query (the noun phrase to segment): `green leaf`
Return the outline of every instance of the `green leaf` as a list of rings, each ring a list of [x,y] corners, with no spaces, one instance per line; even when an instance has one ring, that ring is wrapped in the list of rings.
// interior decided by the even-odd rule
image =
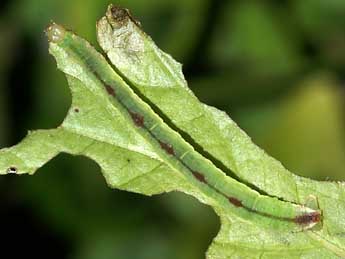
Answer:
[[[221,220],[221,230],[208,251],[208,258],[281,258],[334,258],[345,255],[344,244],[345,239],[344,206],[344,183],[321,183],[296,176],[290,173],[277,161],[270,157],[251,142],[250,138],[224,113],[199,102],[187,86],[179,64],[158,48],[129,15],[127,10],[110,6],[105,17],[98,22],[98,41],[115,67],[117,73],[89,43],[58,25],[52,24],[47,31],[50,42],[49,52],[56,58],[58,68],[66,74],[72,94],[73,102],[66,118],[60,127],[50,130],[40,130],[32,132],[18,145],[0,151],[0,173],[32,174],[45,163],[61,152],[86,156],[98,163],[106,180],[110,187],[150,195],[177,190],[192,195],[200,201],[213,207]]]

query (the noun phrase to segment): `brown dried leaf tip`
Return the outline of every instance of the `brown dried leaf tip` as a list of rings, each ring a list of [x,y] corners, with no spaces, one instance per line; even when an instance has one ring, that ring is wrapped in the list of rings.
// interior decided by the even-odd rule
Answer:
[[[111,15],[112,20],[119,24],[120,26],[125,24],[130,20],[138,26],[141,27],[141,26],[140,22],[135,19],[130,13],[128,9],[117,6],[115,6],[111,4],[111,5],[108,6],[108,10],[107,15],[108,13],[108,19],[110,18],[109,16]]]

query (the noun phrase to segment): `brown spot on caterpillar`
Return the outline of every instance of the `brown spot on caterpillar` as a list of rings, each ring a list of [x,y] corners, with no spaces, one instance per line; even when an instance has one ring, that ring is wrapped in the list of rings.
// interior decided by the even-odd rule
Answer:
[[[238,199],[234,197],[228,197],[229,202],[235,206],[238,207],[243,207],[243,206],[242,202]]]
[[[112,87],[106,84],[105,86],[106,90],[108,93],[110,95],[114,97],[116,96],[115,91]]]
[[[7,173],[12,174],[16,174],[17,172],[17,168],[15,167],[10,167],[7,169]]]
[[[172,145],[169,144],[161,141],[159,139],[159,143],[162,149],[163,149],[170,155],[175,155],[175,152]]]
[[[129,112],[135,125],[138,127],[143,127],[144,125],[144,117],[141,115],[137,113],[133,112]]]
[[[80,109],[79,111],[79,108],[74,108],[74,112],[79,113]]]
[[[205,178],[205,176],[200,173],[196,171],[192,171],[194,177],[201,182],[208,184],[207,183],[207,182]]]
[[[295,217],[294,222],[301,225],[304,225],[312,223],[316,223],[320,221],[321,219],[321,214],[318,212],[313,212],[311,213],[310,213],[302,215]]]

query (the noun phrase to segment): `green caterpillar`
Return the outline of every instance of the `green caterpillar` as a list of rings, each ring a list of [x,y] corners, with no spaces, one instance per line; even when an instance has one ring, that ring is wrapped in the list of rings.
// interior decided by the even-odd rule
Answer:
[[[96,86],[107,93],[113,105],[126,117],[133,123],[138,133],[154,146],[156,152],[162,160],[177,171],[182,173],[185,177],[202,191],[219,202],[223,207],[232,211],[244,219],[256,222],[262,226],[290,230],[310,229],[322,220],[321,212],[301,205],[279,200],[278,198],[261,194],[243,183],[228,176],[205,157],[196,151],[194,147],[185,140],[178,132],[173,129],[152,109],[150,105],[137,95],[129,85],[115,72],[102,55],[97,52],[88,42],[57,24],[51,24],[47,30],[47,35],[50,42],[49,52],[56,57],[58,65],[64,61],[61,56],[66,55],[72,57],[75,64],[75,69],[62,69],[63,72],[80,80],[89,80]],[[120,24],[131,18],[125,9],[113,8],[111,12]],[[88,78],[80,78],[81,70]]]

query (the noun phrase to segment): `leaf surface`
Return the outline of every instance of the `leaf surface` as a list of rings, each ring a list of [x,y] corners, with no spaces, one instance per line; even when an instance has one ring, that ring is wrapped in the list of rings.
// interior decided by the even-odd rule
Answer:
[[[105,17],[98,22],[98,41],[115,67],[116,73],[100,54],[84,40],[56,24],[49,26],[50,52],[56,59],[59,69],[65,73],[72,93],[72,105],[62,125],[56,129],[33,131],[18,145],[0,150],[0,174],[14,173],[21,174],[27,173],[32,174],[45,163],[61,152],[86,156],[96,161],[100,166],[103,174],[110,187],[150,195],[177,190],[192,195],[202,202],[212,206],[221,219],[221,229],[207,253],[208,258],[313,258],[337,258],[345,255],[344,245],[345,241],[345,193],[344,183],[318,182],[296,176],[287,171],[281,164],[252,143],[250,139],[225,113],[201,103],[188,88],[181,70],[181,65],[159,49],[124,9],[110,6]],[[188,169],[188,154],[194,154],[196,164],[202,169],[211,169],[198,172]],[[310,211],[322,211],[322,222],[310,225]],[[309,224],[296,228],[298,217],[288,218],[304,211],[309,218],[303,217]],[[158,129],[144,127],[153,120],[159,122]],[[177,156],[180,147],[188,149],[188,153]],[[242,198],[235,201],[227,194]]]

